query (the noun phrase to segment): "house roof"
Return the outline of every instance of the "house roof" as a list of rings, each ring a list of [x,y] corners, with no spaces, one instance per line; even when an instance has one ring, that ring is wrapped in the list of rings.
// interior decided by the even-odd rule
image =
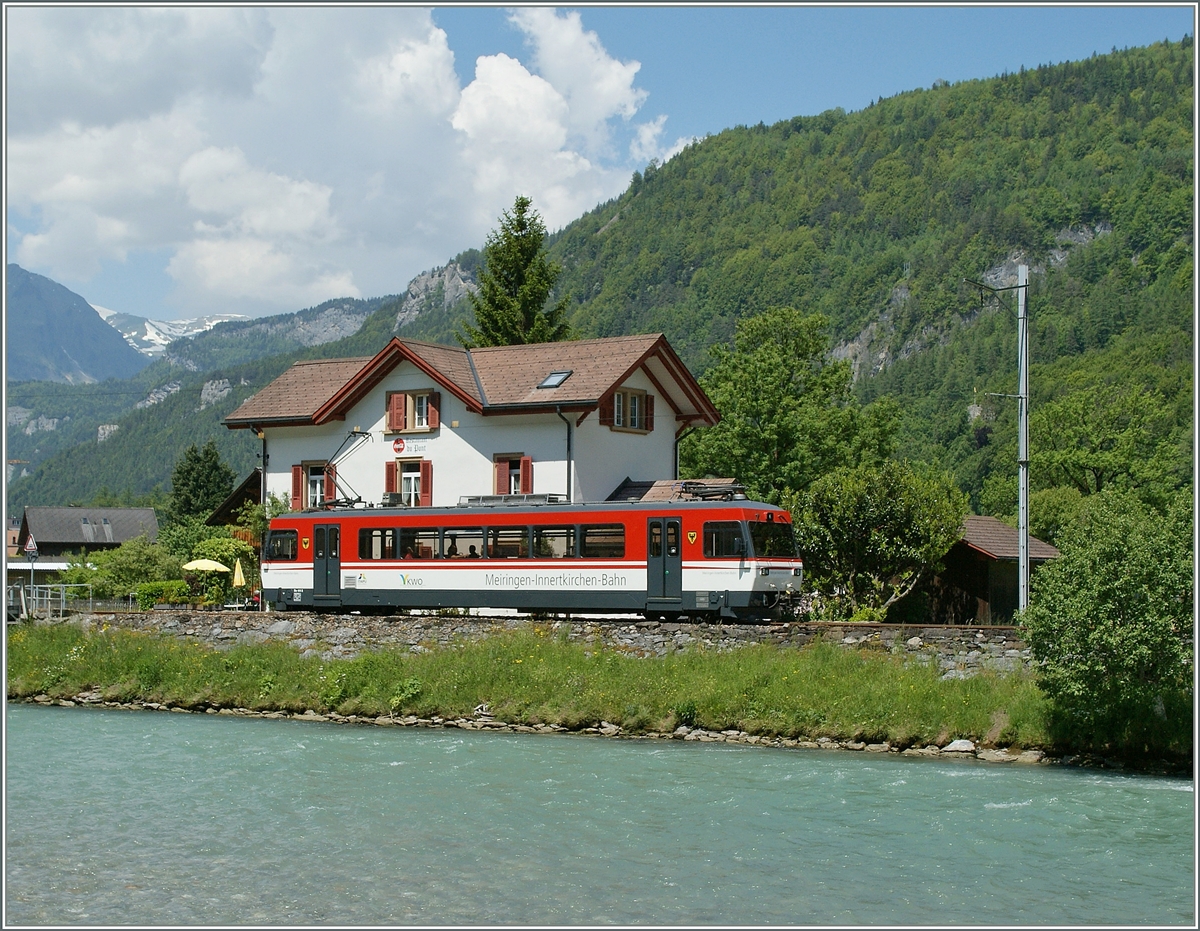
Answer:
[[[262,479],[262,471],[260,467],[255,467],[243,481],[224,501],[219,504],[205,521],[207,526],[220,526],[234,523],[237,518],[237,513],[248,501],[257,504],[261,503]]]
[[[313,412],[322,404],[326,402],[370,361],[369,357],[339,359],[298,361],[261,391],[249,398],[226,418],[227,425],[246,426],[253,424],[310,424]]]
[[[157,538],[158,526],[154,508],[41,507],[28,505],[24,510],[17,543],[22,550],[31,532],[38,547],[88,547],[118,545],[145,533],[151,542]]]
[[[720,415],[661,333],[646,335],[474,349],[470,350],[419,341],[394,338],[374,357],[299,362],[230,414],[223,422],[231,428],[271,425],[319,424],[345,417],[346,413],[398,365],[407,360],[465,403],[469,409],[484,415],[552,411],[559,407],[581,413],[580,422],[637,371],[644,372],[680,423],[716,424]],[[556,388],[537,387],[553,371],[572,373]]]
[[[994,517],[970,515],[966,519],[960,540],[970,547],[998,560],[1015,560],[1019,558],[1019,535],[1016,529]],[[1061,554],[1057,548],[1030,535],[1029,540],[1029,556],[1031,561],[1045,561],[1056,557]]]

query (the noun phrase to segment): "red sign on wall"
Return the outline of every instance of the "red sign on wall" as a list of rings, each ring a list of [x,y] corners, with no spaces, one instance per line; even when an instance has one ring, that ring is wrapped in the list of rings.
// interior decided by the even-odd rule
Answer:
[[[405,439],[401,437],[394,440],[392,445],[394,453],[399,454],[403,453],[405,449]]]

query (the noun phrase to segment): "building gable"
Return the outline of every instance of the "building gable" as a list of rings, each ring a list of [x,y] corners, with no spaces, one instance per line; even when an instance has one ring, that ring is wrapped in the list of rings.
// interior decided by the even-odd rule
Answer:
[[[661,333],[649,335],[514,346],[465,349],[393,337],[375,357],[299,362],[256,395],[250,398],[224,420],[230,429],[274,425],[317,425],[340,419],[403,362],[408,361],[476,413],[494,415],[570,410],[580,414],[579,421],[603,406],[634,372],[643,371],[682,426],[694,423],[716,424],[720,415]],[[546,385],[547,375],[568,373],[556,385]]]

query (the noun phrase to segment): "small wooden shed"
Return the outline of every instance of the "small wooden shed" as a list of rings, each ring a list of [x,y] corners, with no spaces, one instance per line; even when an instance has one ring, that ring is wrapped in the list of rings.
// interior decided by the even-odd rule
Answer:
[[[943,571],[933,580],[932,593],[934,622],[944,624],[1008,624],[1018,608],[1018,577],[1019,543],[1018,530],[994,517],[970,515],[966,519],[961,537],[945,557]],[[1053,546],[1030,535],[1029,550],[1031,574],[1047,561],[1058,556],[1060,552]]]

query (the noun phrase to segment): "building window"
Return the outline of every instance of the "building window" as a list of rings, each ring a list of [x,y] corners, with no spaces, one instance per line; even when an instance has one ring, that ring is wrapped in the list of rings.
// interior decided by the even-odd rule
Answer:
[[[610,398],[602,402],[600,408],[600,423],[616,430],[639,432],[651,432],[653,428],[653,398],[644,391],[626,388],[613,393]]]
[[[435,391],[422,391],[418,392],[395,392],[387,394],[387,403],[386,432],[421,432],[430,431],[440,426],[440,393]]]
[[[307,480],[307,492],[306,501],[308,507],[317,507],[324,501],[325,479],[325,471],[324,466],[310,466],[306,468]]]
[[[533,479],[532,458],[519,453],[499,454],[495,459],[495,472],[494,493],[499,495],[514,494],[533,494]]]
[[[292,466],[291,509],[295,511],[316,507],[336,497],[336,467],[327,463],[302,463]]]
[[[386,462],[384,491],[387,496],[399,495],[401,505],[411,507],[432,507],[433,472],[432,461],[424,459],[414,460],[395,460]],[[394,499],[384,499],[392,502],[387,506],[396,506]]]
[[[400,489],[403,502],[406,506],[415,507],[420,505],[420,489],[421,485],[420,478],[420,461],[406,461],[400,463],[401,476]]]

